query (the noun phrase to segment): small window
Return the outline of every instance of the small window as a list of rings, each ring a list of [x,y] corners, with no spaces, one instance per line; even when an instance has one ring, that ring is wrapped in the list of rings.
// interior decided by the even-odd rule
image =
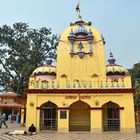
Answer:
[[[67,117],[67,111],[65,110],[61,110],[60,113],[60,119],[66,119]]]

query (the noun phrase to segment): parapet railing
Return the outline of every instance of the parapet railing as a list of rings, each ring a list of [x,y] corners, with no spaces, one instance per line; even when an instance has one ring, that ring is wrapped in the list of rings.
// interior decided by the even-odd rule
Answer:
[[[101,88],[105,89],[110,88],[129,88],[127,84],[123,81],[119,82],[110,82],[94,81],[78,82],[74,82],[68,81],[64,83],[60,83],[59,81],[51,81],[47,82],[41,81],[38,82],[37,80],[34,84],[33,82],[31,87],[30,85],[31,88],[40,89],[87,89],[85,88],[94,89]]]

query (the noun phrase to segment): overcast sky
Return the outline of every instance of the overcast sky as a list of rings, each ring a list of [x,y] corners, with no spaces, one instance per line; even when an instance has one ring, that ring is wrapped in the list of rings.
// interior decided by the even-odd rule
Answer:
[[[140,62],[140,0],[80,0],[81,6],[81,13],[83,20],[87,21],[91,21],[96,29],[102,33],[106,41],[106,45],[105,45],[107,57],[108,60],[109,49],[112,51],[117,61],[117,63],[127,68],[131,68],[134,63]],[[63,30],[68,26],[70,22],[75,22],[77,19],[77,14],[75,10],[76,5],[78,0],[0,0],[0,26],[5,24],[10,25],[17,22],[24,22],[28,23],[31,28],[40,28],[44,26],[49,27],[47,28],[52,28],[53,33],[60,35]]]

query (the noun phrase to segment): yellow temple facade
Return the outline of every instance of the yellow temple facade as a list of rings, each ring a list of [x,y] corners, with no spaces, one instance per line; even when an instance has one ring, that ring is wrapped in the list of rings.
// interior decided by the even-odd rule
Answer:
[[[110,57],[106,65],[106,57],[104,44],[105,44],[104,40],[100,32],[99,32],[89,23],[79,20],[68,27],[61,35],[57,49],[57,62],[56,66],[51,65],[52,60],[49,55],[46,61],[46,65],[44,65],[35,69],[29,79],[29,87],[27,91],[26,121],[26,127],[29,127],[32,123],[36,126],[38,131],[47,130],[55,130],[60,132],[79,131],[101,132],[106,131],[134,132],[135,132],[135,128],[134,107],[133,95],[135,91],[131,85],[131,76],[128,71],[128,70],[119,65],[115,63],[115,60],[112,53],[110,53]]]

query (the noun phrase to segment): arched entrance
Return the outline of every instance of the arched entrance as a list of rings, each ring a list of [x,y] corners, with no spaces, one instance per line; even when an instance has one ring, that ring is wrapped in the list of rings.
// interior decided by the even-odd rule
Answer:
[[[90,106],[86,103],[82,101],[80,101],[80,100],[76,102],[71,105],[70,104],[69,111],[69,131],[90,131]]]
[[[57,130],[57,105],[49,101],[49,102],[46,103],[41,106],[40,119],[40,129],[43,130]]]
[[[117,105],[117,104],[110,101],[110,102],[107,103],[102,106],[103,120],[103,130],[106,131],[119,131],[120,129],[120,116],[119,105]]]

